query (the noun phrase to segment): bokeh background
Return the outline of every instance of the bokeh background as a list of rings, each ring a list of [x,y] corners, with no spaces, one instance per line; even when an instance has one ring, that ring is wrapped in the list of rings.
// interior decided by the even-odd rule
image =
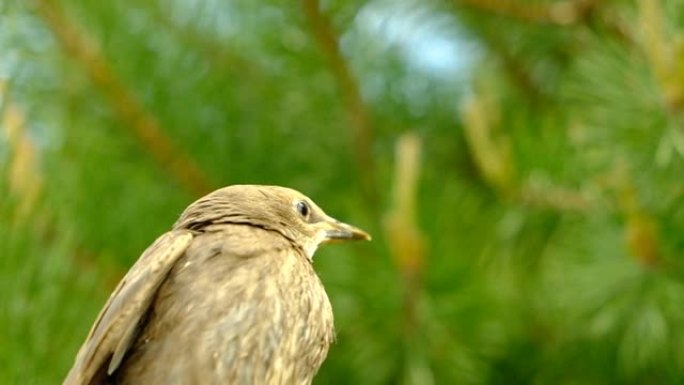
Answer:
[[[205,0],[88,1],[82,0],[1,0],[0,5],[0,378],[1,384],[52,384],[61,382],[96,315],[115,284],[154,238],[168,229],[186,205],[211,189],[234,183],[282,184],[305,192],[335,216],[371,231],[374,242],[322,248],[314,262],[335,307],[338,340],[316,379],[315,384],[676,384],[684,382],[684,13],[684,2],[677,0],[498,0],[303,0],[299,1]]]

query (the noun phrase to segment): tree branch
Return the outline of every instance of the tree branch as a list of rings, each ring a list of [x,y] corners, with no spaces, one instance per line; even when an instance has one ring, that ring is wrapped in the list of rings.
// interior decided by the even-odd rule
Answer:
[[[531,4],[517,0],[453,0],[457,6],[467,7],[478,11],[490,13],[509,18],[527,22],[531,22],[543,24],[566,25],[575,24],[583,20],[592,10],[598,1],[594,0],[571,0],[558,2],[549,5],[545,4]]]
[[[311,25],[313,35],[322,50],[327,57],[332,72],[339,86],[348,118],[352,129],[354,144],[359,174],[361,178],[363,191],[366,198],[371,204],[376,201],[375,174],[374,160],[372,154],[373,132],[368,111],[361,97],[358,85],[353,77],[345,59],[340,51],[338,39],[327,17],[321,12],[318,0],[302,0],[302,5]]]
[[[65,50],[77,63],[81,65],[97,88],[103,93],[123,123],[125,127],[129,128],[144,148],[149,150],[152,156],[159,165],[174,176],[182,186],[195,195],[201,195],[212,189],[212,184],[197,165],[178,147],[174,144],[161,127],[159,121],[139,103],[131,92],[119,78],[115,75],[108,62],[96,44],[88,40],[85,34],[79,30],[73,21],[69,20],[54,0],[41,0],[37,2],[39,13],[45,21]]]

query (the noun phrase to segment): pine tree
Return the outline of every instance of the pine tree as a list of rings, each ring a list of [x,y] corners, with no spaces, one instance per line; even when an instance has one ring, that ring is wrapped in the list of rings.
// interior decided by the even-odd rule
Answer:
[[[373,243],[320,250],[315,265],[334,304],[338,338],[315,384],[677,384],[684,369],[684,266],[680,254],[684,245],[684,183],[684,82],[682,1],[511,0],[275,2],[159,1],[8,0],[0,3],[0,379],[3,384],[47,384],[61,381],[99,308],[125,271],[156,236],[167,230],[187,203],[215,188],[232,183],[278,184],[297,188],[324,205],[331,214],[367,228],[375,237]]]

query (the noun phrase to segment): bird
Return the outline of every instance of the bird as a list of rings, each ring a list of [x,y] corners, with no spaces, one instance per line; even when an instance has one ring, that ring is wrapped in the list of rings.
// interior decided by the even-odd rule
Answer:
[[[335,337],[332,307],[321,281],[313,268],[313,256],[319,245],[334,242],[372,239],[367,232],[330,217],[309,198],[296,190],[284,187],[260,185],[232,185],[212,192],[189,205],[171,228],[146,249],[119,283],[100,312],[64,381],[64,385],[208,384],[269,385],[306,385],[311,383]]]

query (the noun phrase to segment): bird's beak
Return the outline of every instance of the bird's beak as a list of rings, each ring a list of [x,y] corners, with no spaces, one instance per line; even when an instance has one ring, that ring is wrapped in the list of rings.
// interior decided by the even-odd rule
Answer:
[[[356,227],[338,221],[332,218],[324,222],[326,223],[325,231],[325,238],[322,242],[326,243],[338,241],[365,240],[371,240],[371,236],[366,232]]]

